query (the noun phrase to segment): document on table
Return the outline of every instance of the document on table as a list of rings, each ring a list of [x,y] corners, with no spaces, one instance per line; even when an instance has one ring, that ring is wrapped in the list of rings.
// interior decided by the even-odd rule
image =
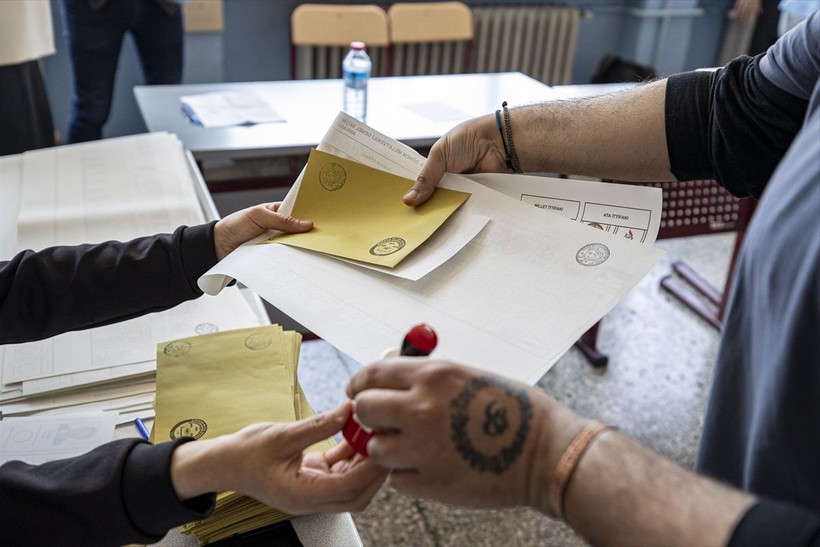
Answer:
[[[2,348],[3,384],[64,375],[153,360],[155,356],[154,348],[157,341],[165,338],[216,332],[259,324],[259,319],[249,306],[238,288],[232,286],[217,298],[205,297],[185,302],[172,309],[97,328],[65,333],[42,341],[6,345]]]
[[[22,155],[20,203],[18,218],[17,250],[30,249],[38,250],[49,246],[99,242],[113,239],[128,240],[138,236],[172,231],[181,225],[192,225],[204,222],[179,139],[167,133],[147,134],[31,151]]]
[[[276,111],[264,97],[249,91],[236,92],[230,91],[223,91],[181,96],[180,98],[183,110],[193,122],[207,128],[254,124],[285,121],[283,117]]]
[[[409,208],[402,203],[402,197],[413,181],[314,149],[306,165],[298,196],[292,213],[295,217],[313,220],[314,226],[310,232],[295,234],[282,234],[265,241],[272,244],[279,243],[372,264],[393,268],[425,242],[469,198],[469,194],[446,189],[439,190],[421,207]]]
[[[20,460],[30,464],[41,464],[46,462],[80,455],[111,440],[117,421],[117,413],[105,412],[73,413],[69,415],[63,415],[11,418],[4,418],[0,423],[0,465],[13,460]]]
[[[618,235],[625,239],[653,245],[659,229],[662,206],[662,191],[658,188],[537,176],[488,174],[484,173],[465,176],[488,187],[548,212],[560,215],[591,227]]]
[[[534,384],[581,335],[615,305],[659,259],[664,252],[603,230],[596,230],[557,215],[551,215],[458,175],[446,175],[439,186],[472,194],[459,212],[492,218],[483,231],[446,262],[417,281],[401,279],[281,245],[242,246],[210,270],[199,282],[206,292],[215,291],[233,276],[316,334],[364,364],[377,359],[385,348],[393,347],[410,326],[423,320],[435,328],[440,336],[436,355]],[[404,145],[340,113],[318,148],[414,179],[424,159]]]

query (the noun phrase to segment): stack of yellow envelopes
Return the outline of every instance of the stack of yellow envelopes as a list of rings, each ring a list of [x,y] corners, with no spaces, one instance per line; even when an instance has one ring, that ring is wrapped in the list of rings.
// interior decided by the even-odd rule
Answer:
[[[278,325],[263,326],[198,336],[157,344],[156,416],[152,433],[153,442],[163,442],[181,437],[210,438],[234,432],[252,423],[274,421],[279,422],[292,421],[311,416],[313,412],[297,380],[297,368],[301,335],[291,331],[285,331]],[[287,519],[289,515],[236,492],[219,492],[216,507],[210,518],[182,526],[182,532],[195,535],[201,545]],[[333,446],[329,440],[312,448],[324,450]]]

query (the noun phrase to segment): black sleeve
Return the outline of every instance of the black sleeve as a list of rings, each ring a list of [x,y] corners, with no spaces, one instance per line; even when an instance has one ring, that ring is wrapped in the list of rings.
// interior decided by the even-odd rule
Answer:
[[[741,519],[733,532],[727,547],[752,547],[757,546],[766,547],[770,546],[787,547],[820,547],[820,515],[790,504],[767,499],[763,499],[749,509]]]
[[[35,466],[16,461],[0,466],[0,545],[116,546],[136,542],[155,542],[162,538],[170,528],[205,517],[214,509],[215,495],[210,493],[181,503],[173,490],[169,472],[171,456],[177,445],[193,439],[187,438],[154,446],[138,439],[127,439],[111,442],[80,456]]]
[[[731,193],[739,197],[760,196],[772,173],[802,126],[808,102],[777,87],[764,76],[759,67],[763,54],[753,58],[746,56],[736,59],[717,71],[699,71],[670,76],[667,82],[665,102],[665,116],[667,143],[672,173],[680,180],[715,179]]]
[[[63,332],[99,326],[170,308],[202,294],[196,280],[216,262],[213,234],[215,222],[199,226],[178,228],[174,233],[141,238],[123,243],[113,241],[92,245],[54,247],[38,252],[24,251],[7,262],[0,262],[0,344],[16,343],[47,338]]]

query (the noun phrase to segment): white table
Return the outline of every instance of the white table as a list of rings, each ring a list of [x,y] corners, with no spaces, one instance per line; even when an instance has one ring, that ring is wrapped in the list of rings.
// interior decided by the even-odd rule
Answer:
[[[167,131],[175,133],[197,160],[213,160],[284,156],[309,153],[310,149],[318,144],[342,107],[343,82],[337,79],[157,86],[135,86],[134,94],[149,131]],[[494,112],[505,99],[511,106],[549,99],[551,95],[551,87],[520,73],[487,73],[371,78],[369,85],[367,125],[412,147],[430,146],[450,128],[472,117]],[[251,90],[267,97],[276,110],[285,118],[284,122],[220,128],[204,128],[193,123],[181,109],[180,97],[194,93]]]

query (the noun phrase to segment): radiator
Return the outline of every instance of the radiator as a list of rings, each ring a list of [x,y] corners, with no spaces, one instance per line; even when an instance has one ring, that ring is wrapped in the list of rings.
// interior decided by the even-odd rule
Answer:
[[[577,43],[579,22],[582,12],[579,8],[553,5],[536,6],[493,6],[473,8],[475,27],[472,67],[475,72],[500,72],[519,71],[549,85],[570,84]]]

